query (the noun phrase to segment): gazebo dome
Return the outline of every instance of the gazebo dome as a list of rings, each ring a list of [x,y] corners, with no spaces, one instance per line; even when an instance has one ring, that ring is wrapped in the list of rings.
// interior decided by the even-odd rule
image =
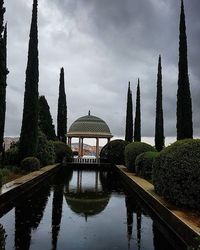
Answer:
[[[67,135],[70,136],[77,137],[81,136],[88,137],[94,138],[92,137],[107,138],[111,138],[112,136],[112,135],[108,126],[105,121],[98,117],[91,115],[89,110],[89,113],[87,114],[89,115],[78,118],[70,127]]]

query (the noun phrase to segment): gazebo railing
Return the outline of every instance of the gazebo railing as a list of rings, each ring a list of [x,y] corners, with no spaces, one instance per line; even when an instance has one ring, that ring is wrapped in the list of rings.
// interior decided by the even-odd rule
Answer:
[[[73,158],[73,163],[82,164],[99,164],[100,163],[100,159],[94,158],[83,158],[79,157],[77,158]]]

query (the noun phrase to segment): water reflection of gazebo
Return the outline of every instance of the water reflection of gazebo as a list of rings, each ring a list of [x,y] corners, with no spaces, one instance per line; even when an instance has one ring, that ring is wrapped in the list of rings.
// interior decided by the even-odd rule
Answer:
[[[98,159],[99,155],[99,140],[102,139],[108,139],[108,143],[112,137],[113,137],[108,126],[105,121],[95,116],[91,115],[89,111],[87,116],[84,116],[79,118],[71,125],[67,134],[68,140],[68,145],[71,146],[72,140],[74,138],[79,138],[79,156],[82,157],[83,155],[83,148],[84,138],[95,138],[96,140],[96,156]]]
[[[106,207],[109,201],[110,197],[110,193],[105,191],[104,185],[101,184],[103,183],[100,179],[105,177],[98,171],[95,172],[94,184],[91,183],[86,187],[85,188],[82,182],[83,175],[82,177],[82,171],[78,170],[77,172],[76,181],[76,185],[72,187],[69,185],[66,186],[65,193],[64,193],[66,201],[71,210],[77,214],[86,218],[86,222],[89,215],[90,216],[96,215],[102,212]]]

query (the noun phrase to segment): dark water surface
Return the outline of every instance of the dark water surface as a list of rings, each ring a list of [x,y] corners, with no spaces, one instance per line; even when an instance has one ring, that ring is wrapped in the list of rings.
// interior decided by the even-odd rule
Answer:
[[[69,171],[63,170],[54,177],[48,180],[31,195],[17,201],[14,207],[0,218],[0,250],[5,241],[6,250],[14,249],[51,250],[55,249],[64,250],[89,250],[140,249],[173,250],[184,249],[183,245],[153,216],[144,206],[135,194],[127,192],[127,188],[123,187],[117,175],[111,171]]]

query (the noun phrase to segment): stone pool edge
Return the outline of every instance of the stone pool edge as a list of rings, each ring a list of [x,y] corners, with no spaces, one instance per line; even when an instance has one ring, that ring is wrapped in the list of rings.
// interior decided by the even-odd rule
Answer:
[[[28,174],[14,180],[3,185],[1,189],[0,196],[0,210],[9,205],[20,196],[31,189],[35,186],[42,182],[42,181],[56,172],[61,166],[60,162],[59,164],[57,164],[46,166],[37,171],[32,172]]]
[[[188,219],[189,215],[186,211],[180,210],[176,207],[171,205],[162,198],[155,193],[153,185],[147,181],[137,176],[133,173],[128,172],[127,168],[122,165],[116,165],[116,168],[122,178],[129,186],[134,192],[136,191],[137,193],[147,205],[176,235],[188,245],[193,245],[195,237],[200,237],[200,227],[193,223]]]

